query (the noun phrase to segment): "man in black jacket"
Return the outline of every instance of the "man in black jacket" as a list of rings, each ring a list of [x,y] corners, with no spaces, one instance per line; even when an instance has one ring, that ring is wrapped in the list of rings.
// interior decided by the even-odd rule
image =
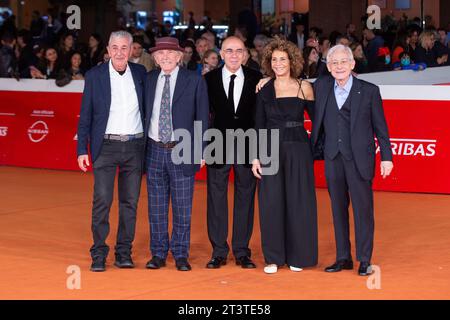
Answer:
[[[246,159],[244,164],[235,153],[239,147],[234,139],[229,149],[224,147],[223,158],[207,166],[207,217],[208,233],[213,249],[212,258],[207,264],[207,268],[218,268],[226,263],[229,247],[227,242],[228,228],[228,205],[227,196],[229,175],[232,167],[235,175],[232,251],[236,259],[236,264],[244,268],[256,268],[250,257],[249,243],[253,228],[254,206],[254,199],[256,184],[251,168],[247,144],[245,155],[241,160]],[[244,131],[254,127],[254,111],[256,100],[255,88],[262,75],[258,72],[242,65],[246,48],[241,39],[233,36],[228,38],[223,42],[220,54],[225,63],[222,67],[205,74],[207,85],[212,123],[211,127],[221,131],[223,138],[224,146],[226,146],[226,139],[232,136],[226,133],[227,129],[235,130],[240,129]],[[233,152],[233,157],[229,156]]]

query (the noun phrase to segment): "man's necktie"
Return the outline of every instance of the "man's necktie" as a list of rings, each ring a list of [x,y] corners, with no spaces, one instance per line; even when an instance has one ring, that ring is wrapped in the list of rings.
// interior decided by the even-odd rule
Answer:
[[[162,95],[160,111],[159,122],[158,132],[159,138],[161,142],[166,143],[170,141],[172,130],[171,110],[170,105],[170,74],[168,75],[164,75],[165,79]]]
[[[236,77],[235,73],[230,76],[230,80],[228,92],[228,103],[231,108],[232,108],[233,112],[235,111],[234,100],[234,81]]]

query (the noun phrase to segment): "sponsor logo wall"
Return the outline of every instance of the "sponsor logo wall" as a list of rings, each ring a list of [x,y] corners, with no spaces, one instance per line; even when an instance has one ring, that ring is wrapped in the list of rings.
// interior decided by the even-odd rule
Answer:
[[[76,142],[73,138],[76,132],[79,111],[81,100],[81,93],[32,92],[0,91],[0,136],[0,164],[7,165],[42,168],[76,170]]]

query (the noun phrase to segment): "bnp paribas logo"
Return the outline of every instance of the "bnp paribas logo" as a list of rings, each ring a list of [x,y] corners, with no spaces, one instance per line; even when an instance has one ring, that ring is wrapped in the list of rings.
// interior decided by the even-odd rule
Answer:
[[[393,155],[401,156],[422,157],[435,157],[437,150],[437,139],[422,139],[400,138],[391,138],[390,141]],[[376,139],[376,147],[377,145],[376,153],[380,152],[380,148]]]

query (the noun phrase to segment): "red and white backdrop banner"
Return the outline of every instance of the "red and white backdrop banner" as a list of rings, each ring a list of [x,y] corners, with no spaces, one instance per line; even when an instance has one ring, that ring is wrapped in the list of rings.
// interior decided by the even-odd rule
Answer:
[[[391,176],[385,179],[380,178],[378,151],[377,158],[376,177],[374,181],[374,190],[440,193],[450,194],[450,128],[448,124],[450,117],[450,87],[443,85],[439,86],[427,85],[380,85],[384,109],[390,132],[392,149],[394,154],[394,170]],[[53,81],[39,80],[22,80],[0,79],[0,165],[71,170],[79,170],[76,161],[76,133],[84,81],[75,81],[63,88],[56,87]],[[318,161],[315,165],[316,186],[326,187],[323,161]],[[197,179],[205,179],[207,171],[203,170],[197,174]],[[306,120],[305,126],[309,130],[310,122]]]
[[[0,165],[21,166],[27,167],[77,170],[76,153],[76,133],[84,81],[75,81],[66,88],[59,88],[54,85],[54,81],[40,80],[20,80],[22,81],[0,79]]]

